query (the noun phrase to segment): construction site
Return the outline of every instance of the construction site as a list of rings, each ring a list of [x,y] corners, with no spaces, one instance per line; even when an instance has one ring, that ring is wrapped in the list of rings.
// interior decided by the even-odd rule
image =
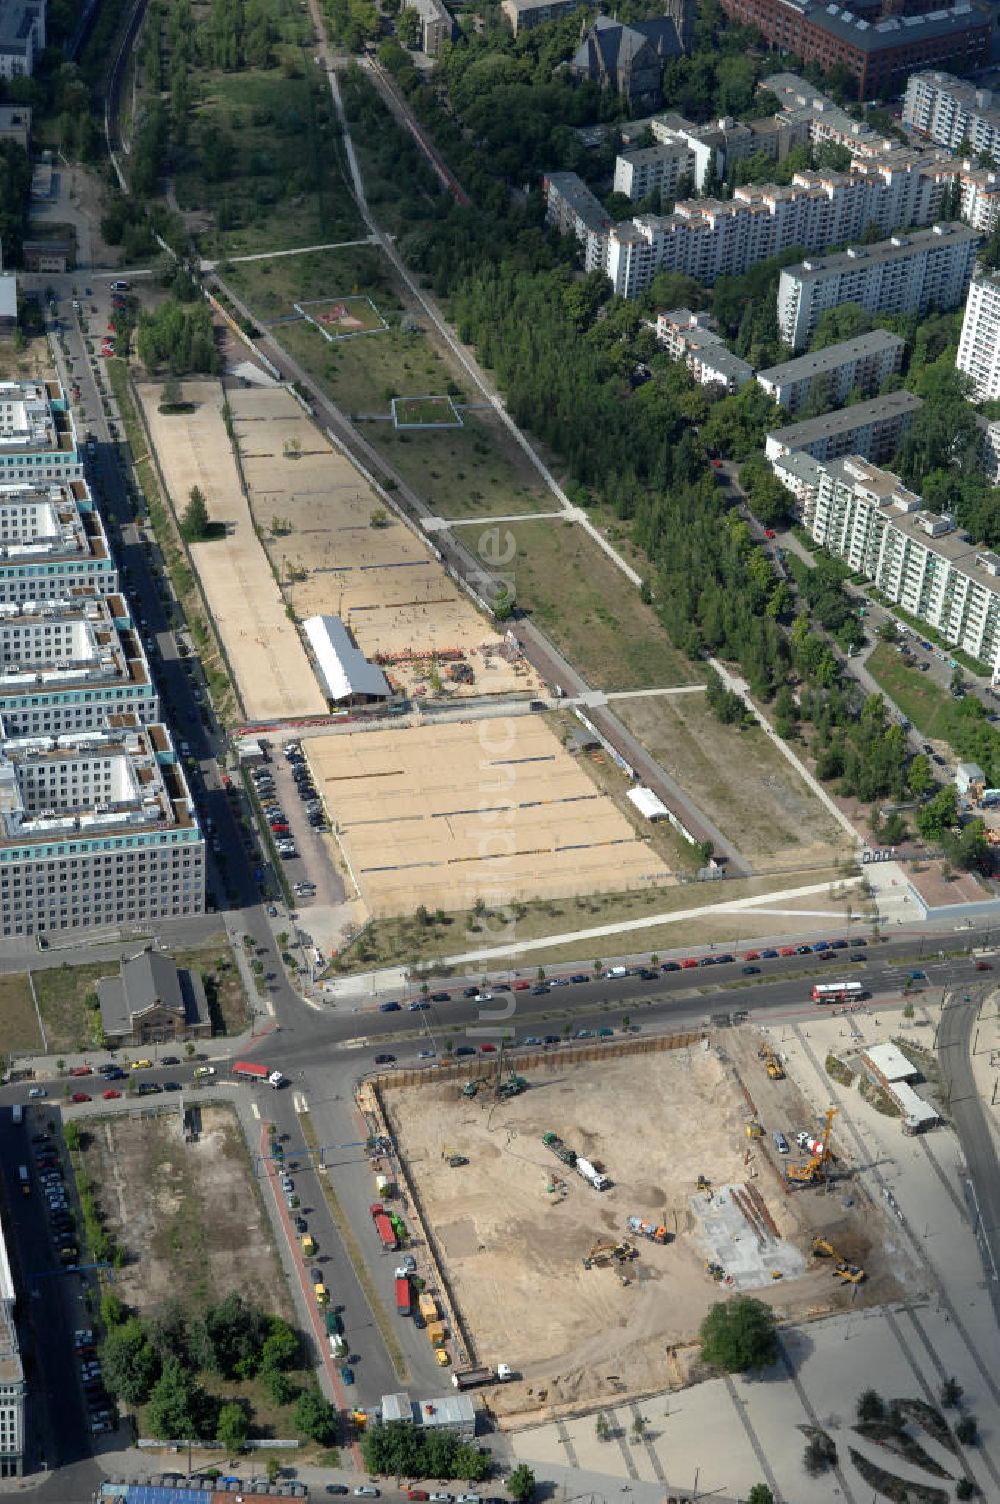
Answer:
[[[836,1133],[836,1113],[825,1103],[808,1103],[757,1030],[742,1025],[716,1033],[644,1040],[615,1034],[558,1054],[540,1049],[384,1080],[378,1089],[387,1128],[397,1144],[411,1211],[435,1256],[472,1362],[511,1365],[523,1381],[491,1392],[491,1406],[512,1424],[682,1385],[699,1376],[697,1329],[711,1305],[726,1293],[752,1293],[799,1323],[853,1305],[878,1305],[919,1287],[919,1273],[901,1260],[889,1226],[854,1178],[850,1155]]]
[[[288,390],[237,390],[230,394],[234,432],[254,523],[286,599],[299,622],[320,613],[340,616],[366,656],[383,667],[392,687],[417,699],[541,692],[541,681],[511,637],[495,632],[444,568],[432,549],[388,508],[359,472],[313,424]]]

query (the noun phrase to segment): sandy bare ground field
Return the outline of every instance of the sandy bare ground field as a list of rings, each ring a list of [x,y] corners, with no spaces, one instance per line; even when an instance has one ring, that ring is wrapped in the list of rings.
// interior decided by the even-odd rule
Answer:
[[[527,1071],[531,1089],[509,1103],[496,1105],[491,1090],[464,1100],[458,1081],[385,1088],[384,1099],[401,1151],[482,1362],[511,1362],[525,1381],[491,1391],[490,1404],[509,1413],[558,1404],[668,1387],[679,1378],[671,1350],[690,1342],[721,1288],[706,1274],[706,1219],[716,1220],[725,1187],[751,1185],[760,1195],[780,1235],[758,1252],[753,1231],[737,1213],[733,1264],[757,1257],[760,1283],[755,1292],[783,1314],[801,1318],[843,1306],[852,1298],[824,1261],[812,1259],[811,1237],[823,1230],[870,1273],[855,1301],[875,1304],[899,1291],[872,1244],[881,1215],[857,1192],[854,1211],[845,1211],[840,1197],[810,1189],[787,1194],[769,1137],[749,1141],[744,1130],[749,1110],[732,1061],[754,1094],[766,1130],[772,1106],[785,1128],[812,1127],[816,1112],[790,1081],[769,1084],[756,1055],[758,1034],[744,1027],[718,1036],[726,1054],[704,1044],[659,1053],[613,1057],[572,1065],[553,1057]],[[629,1283],[622,1284],[617,1266],[586,1269],[581,1262],[596,1241],[623,1238],[629,1214],[656,1220],[676,1236],[664,1247],[636,1238],[640,1258],[625,1266]],[[560,1163],[540,1140],[549,1130],[612,1176],[613,1188],[599,1194]],[[468,1156],[468,1166],[451,1169],[441,1155],[444,1148]],[[771,1264],[804,1272],[772,1283]],[[712,1197],[695,1191],[700,1173],[713,1183]]]
[[[234,674],[246,714],[249,720],[268,720],[325,714],[327,706],[294,623],[290,621],[263,548],[255,533],[222,416],[223,392],[217,381],[191,381],[183,385],[183,397],[196,405],[192,413],[161,415],[158,410],[161,387],[146,384],[138,389],[166,484],[177,516],[183,515],[193,486],[201,487],[211,521],[225,526],[225,538],[191,544],[191,554]]]
[[[753,864],[756,871],[765,872],[826,866],[849,851],[845,834],[759,728],[743,731],[718,723],[703,696],[681,695],[648,699],[623,699],[615,703],[616,714],[701,807],[707,810],[723,832]]]
[[[194,1307],[212,1302],[236,1289],[265,1309],[292,1319],[293,1315],[234,1113],[228,1105],[202,1102],[202,1133],[195,1144],[182,1142],[177,1109],[82,1121],[86,1146],[83,1156],[114,1244],[125,1248],[130,1260],[115,1275],[114,1289],[122,1301],[144,1313],[176,1295],[181,1287]]]
[[[420,903],[432,910],[471,907],[479,896],[492,906],[525,899],[619,890],[671,882],[671,873],[656,850],[637,836],[631,824],[545,725],[532,717],[386,729],[355,736],[312,738],[303,744],[326,807],[369,908],[376,915],[411,914]]]
[[[391,680],[417,697],[538,691],[541,681],[524,661],[508,662],[500,651],[502,640],[449,577],[428,547],[388,510],[350,463],[329,443],[285,390],[232,392],[231,405],[253,513],[287,597],[300,621],[318,613],[340,615],[367,656],[384,662]],[[444,664],[435,671],[434,656],[459,649],[475,675],[471,683],[453,683]]]

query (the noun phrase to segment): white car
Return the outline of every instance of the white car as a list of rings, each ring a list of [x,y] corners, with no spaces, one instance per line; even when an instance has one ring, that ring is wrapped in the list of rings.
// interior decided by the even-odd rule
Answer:
[[[193,1075],[195,1079],[213,1077],[217,1073],[214,1067],[202,1065],[195,1068]]]
[[[478,1003],[482,1003],[494,1000],[494,995],[488,991],[486,992],[477,993],[474,999]]]
[[[46,1089],[41,1086],[34,1086],[29,1088],[27,1095],[29,1099],[36,1099],[45,1097],[46,1093]]]
[[[354,1488],[353,1493],[355,1497],[372,1497],[376,1498],[380,1496],[380,1492],[378,1488],[370,1485],[362,1485]]]

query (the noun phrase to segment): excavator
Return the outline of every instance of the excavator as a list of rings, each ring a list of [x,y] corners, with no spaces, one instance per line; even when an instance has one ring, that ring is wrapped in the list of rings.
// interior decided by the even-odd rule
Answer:
[[[614,1260],[620,1264],[638,1258],[638,1249],[628,1241],[623,1240],[619,1242],[600,1242],[593,1245],[582,1261],[584,1268],[589,1269],[595,1265],[602,1266]]]
[[[805,1165],[788,1165],[785,1176],[792,1184],[812,1184],[824,1180],[826,1173],[826,1167],[831,1157],[829,1147],[829,1143],[833,1119],[837,1115],[838,1109],[832,1107],[827,1110],[825,1127],[820,1152],[812,1156]]]
[[[784,1069],[767,1042],[764,1042],[758,1050],[758,1056],[764,1063],[767,1074],[772,1080],[780,1080],[785,1078]]]
[[[835,1261],[834,1267],[835,1273],[847,1282],[857,1286],[865,1279],[865,1270],[859,1266],[854,1265],[842,1257],[828,1240],[820,1237],[815,1237],[812,1246],[813,1254],[818,1257],[830,1258]]]

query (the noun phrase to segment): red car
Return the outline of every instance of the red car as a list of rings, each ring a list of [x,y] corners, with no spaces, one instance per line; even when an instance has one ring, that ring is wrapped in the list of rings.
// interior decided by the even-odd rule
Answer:
[[[776,536],[775,530],[771,528],[765,528],[765,538],[774,540]]]
[[[716,469],[722,469],[722,461],[714,457],[711,461],[711,465]]]
[[[70,1069],[70,1075],[74,1077],[79,1077],[88,1076],[93,1073],[92,1068],[88,1065],[79,1065]]]
[[[121,1092],[115,1089],[111,1089],[109,1088],[102,1093],[102,1097],[106,1100],[117,1099],[121,1097]]]
[[[73,1103],[78,1104],[89,1102],[93,1099],[87,1094],[82,1092],[77,1092],[72,1095],[71,1100]]]
[[[681,965],[682,969],[686,969],[697,968],[698,964],[697,960],[693,958],[687,958],[682,960]]]
[[[487,1054],[495,1053],[495,1046],[491,1043],[482,1043],[480,1048],[482,1053],[489,1053]]]
[[[516,991],[527,990],[531,984],[526,980],[518,980],[513,983],[513,990]]]
[[[781,947],[779,954],[783,957],[793,956],[797,953],[795,947],[789,946]]]
[[[993,969],[991,963],[981,960],[976,963],[976,971],[990,971]]]
[[[429,1493],[421,1489],[412,1489],[407,1492],[407,1499],[411,1501],[418,1501],[418,1504],[429,1499]]]
[[[756,950],[750,950],[743,955],[743,961],[755,961],[761,958]]]

